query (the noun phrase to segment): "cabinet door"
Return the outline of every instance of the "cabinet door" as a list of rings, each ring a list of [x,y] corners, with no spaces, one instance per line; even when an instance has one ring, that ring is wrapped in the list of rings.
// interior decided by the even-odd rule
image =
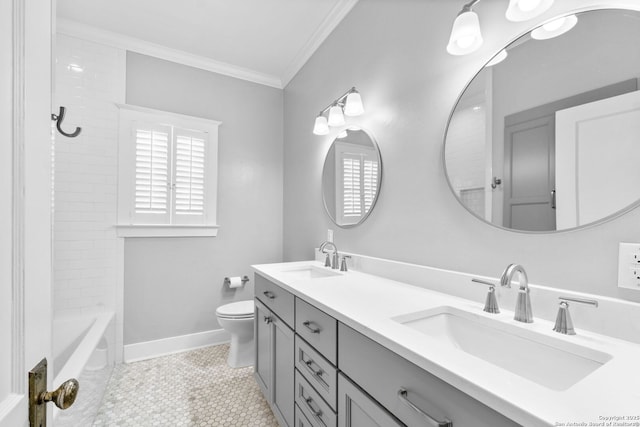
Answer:
[[[356,386],[347,379],[341,372],[338,376],[338,427],[401,427],[403,425]]]
[[[272,347],[273,351],[272,380],[272,388],[273,398],[272,407],[277,417],[281,423],[284,422],[286,426],[294,426],[294,332],[283,321],[276,316],[272,315],[273,319],[271,323],[272,327]]]
[[[263,393],[264,396],[269,403],[272,401],[271,392],[272,360],[271,339],[271,329],[270,318],[275,317],[257,298],[255,301],[254,331],[255,343],[255,371],[254,376]]]

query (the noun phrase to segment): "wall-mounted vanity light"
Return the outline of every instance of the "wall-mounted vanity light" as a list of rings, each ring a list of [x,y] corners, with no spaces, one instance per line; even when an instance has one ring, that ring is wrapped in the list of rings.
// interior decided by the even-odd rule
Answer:
[[[365,112],[360,94],[355,87],[353,87],[335,100],[320,112],[315,121],[313,133],[317,135],[325,135],[329,133],[329,126],[335,127],[345,125],[345,120],[344,116],[358,116]],[[324,115],[328,112],[328,117]]]
[[[454,21],[449,42],[447,46],[447,51],[453,55],[464,55],[469,54],[475,51],[481,46],[483,41],[478,16],[471,8],[481,0],[471,0],[469,3],[465,4]],[[526,21],[536,17],[548,10],[552,5],[554,0],[510,0],[505,15],[508,20],[514,22]]]

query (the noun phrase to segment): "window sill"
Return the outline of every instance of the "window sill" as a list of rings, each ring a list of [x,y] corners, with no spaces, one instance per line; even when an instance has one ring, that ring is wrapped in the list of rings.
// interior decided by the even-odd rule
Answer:
[[[218,225],[115,225],[118,237],[216,237],[219,227]]]

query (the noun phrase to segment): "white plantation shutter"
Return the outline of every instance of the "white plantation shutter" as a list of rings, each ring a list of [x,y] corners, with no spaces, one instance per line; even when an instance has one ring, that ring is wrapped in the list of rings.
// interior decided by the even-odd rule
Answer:
[[[356,156],[345,153],[342,159],[342,175],[343,179],[342,198],[343,215],[345,218],[362,216],[361,183],[361,163],[360,156]]]
[[[378,186],[378,162],[374,160],[368,160],[364,159],[363,182],[364,211],[366,213],[370,210],[375,199]]]
[[[174,195],[173,199],[175,219],[175,223],[188,223],[201,222],[205,212],[205,166],[207,139],[207,134],[203,132],[191,131],[174,128]]]
[[[134,210],[133,215],[136,221],[147,221],[153,223],[166,223],[169,217],[169,144],[171,132],[170,127],[162,126],[154,126],[137,123],[133,129],[135,142],[135,157]]]
[[[336,158],[337,180],[336,196],[337,214],[343,224],[356,224],[369,212],[375,200],[378,189],[379,162],[370,158],[376,154],[364,150],[352,147],[345,147],[337,150]]]

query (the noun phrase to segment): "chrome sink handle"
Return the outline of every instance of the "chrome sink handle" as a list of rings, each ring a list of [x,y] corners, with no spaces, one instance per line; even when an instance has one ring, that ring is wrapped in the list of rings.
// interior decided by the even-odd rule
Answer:
[[[483,284],[489,286],[489,291],[486,297],[485,303],[483,311],[490,313],[495,314],[501,313],[500,312],[495,293],[495,287],[496,285],[490,282],[479,279],[473,278],[472,282]]]
[[[533,318],[531,304],[529,293],[528,278],[523,266],[516,264],[510,264],[503,273],[500,280],[501,286],[507,287],[511,288],[511,283],[516,272],[519,273],[519,288],[514,316],[514,320],[526,323],[533,323]]]
[[[555,323],[553,330],[556,332],[568,335],[574,335],[576,334],[569,311],[569,301],[574,302],[591,305],[598,308],[598,300],[580,298],[566,297],[560,296],[559,299],[561,300]]]

